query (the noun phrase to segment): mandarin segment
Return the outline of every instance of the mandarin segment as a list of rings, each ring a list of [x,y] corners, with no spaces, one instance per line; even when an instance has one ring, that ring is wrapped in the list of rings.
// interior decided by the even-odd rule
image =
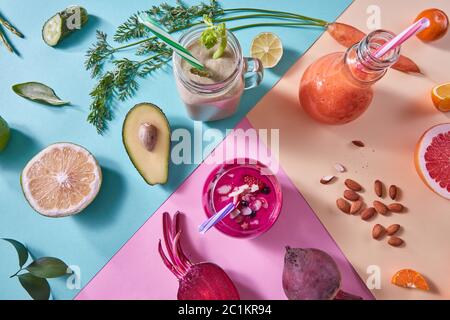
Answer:
[[[403,269],[394,274],[391,281],[391,283],[400,287],[409,288],[415,288],[427,291],[429,290],[429,286],[425,278],[418,272],[414,270],[410,269]]]

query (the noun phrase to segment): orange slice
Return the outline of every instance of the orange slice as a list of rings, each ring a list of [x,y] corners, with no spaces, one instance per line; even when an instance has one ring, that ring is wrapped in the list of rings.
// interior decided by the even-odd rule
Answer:
[[[445,83],[447,84],[442,84],[434,87],[432,90],[431,95],[433,103],[437,109],[438,108],[441,111],[445,112],[450,111],[450,83]]]
[[[283,49],[281,41],[278,36],[272,33],[268,32],[264,32],[259,34],[253,39],[250,50],[252,57],[260,59],[265,69],[266,68],[271,68],[277,65],[281,58],[283,54]]]
[[[60,143],[51,145],[40,152],[25,166],[21,176],[21,183],[24,194],[31,207],[39,213],[45,216],[52,217],[62,217],[77,214],[87,207],[95,198],[99,191],[102,178],[101,170],[95,158],[85,149],[80,146],[69,143]]]
[[[418,272],[414,270],[410,269],[402,269],[395,274],[392,278],[391,282],[395,285],[406,288],[415,288],[428,291],[429,287],[424,277]]]

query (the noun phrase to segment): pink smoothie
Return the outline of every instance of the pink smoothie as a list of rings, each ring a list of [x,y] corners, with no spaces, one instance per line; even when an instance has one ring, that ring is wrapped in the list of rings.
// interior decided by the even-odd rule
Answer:
[[[237,208],[220,222],[215,226],[221,231],[228,235],[238,237],[254,237],[268,230],[276,220],[281,210],[282,200],[281,190],[279,184],[274,175],[265,175],[261,173],[261,168],[265,167],[260,164],[231,164],[219,166],[211,173],[206,182],[204,189],[204,205],[205,211],[208,217],[219,211],[229,203],[232,202],[237,203]]]

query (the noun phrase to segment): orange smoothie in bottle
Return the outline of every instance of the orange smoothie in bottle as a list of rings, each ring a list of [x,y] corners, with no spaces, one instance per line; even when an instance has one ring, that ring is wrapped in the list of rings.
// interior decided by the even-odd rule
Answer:
[[[299,97],[301,106],[313,119],[326,124],[344,124],[354,120],[363,114],[370,104],[373,97],[372,85],[384,76],[388,68],[398,60],[400,48],[389,51],[384,57],[375,58],[374,52],[384,44],[392,39],[396,35],[383,30],[378,30],[371,33],[359,43],[350,48],[344,53],[333,53],[320,58],[308,67],[301,80]]]

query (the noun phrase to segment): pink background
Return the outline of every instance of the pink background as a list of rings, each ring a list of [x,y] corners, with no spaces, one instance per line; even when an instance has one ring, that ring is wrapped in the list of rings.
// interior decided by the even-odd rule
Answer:
[[[344,290],[362,296],[365,300],[373,297],[299,192],[280,167],[277,176],[283,188],[283,209],[277,222],[268,232],[253,240],[246,240],[231,238],[214,229],[210,230],[206,235],[200,235],[197,231],[197,226],[206,219],[202,208],[201,195],[203,184],[214,165],[203,163],[116,254],[102,270],[86,285],[75,299],[176,299],[178,284],[176,278],[166,269],[157,252],[157,244],[162,235],[162,214],[165,210],[172,214],[183,207],[182,227],[183,231],[182,244],[186,253],[193,262],[209,261],[217,264],[225,270],[237,286],[242,299],[286,299],[281,283],[285,246],[298,247],[312,247],[321,249],[331,254],[338,264],[342,273]],[[258,148],[266,150],[263,144],[254,142],[250,147],[250,154]],[[245,118],[236,128],[248,129],[252,127]],[[215,155],[219,156],[223,146],[231,137],[227,137],[216,150]],[[268,160],[260,159],[267,164]]]

